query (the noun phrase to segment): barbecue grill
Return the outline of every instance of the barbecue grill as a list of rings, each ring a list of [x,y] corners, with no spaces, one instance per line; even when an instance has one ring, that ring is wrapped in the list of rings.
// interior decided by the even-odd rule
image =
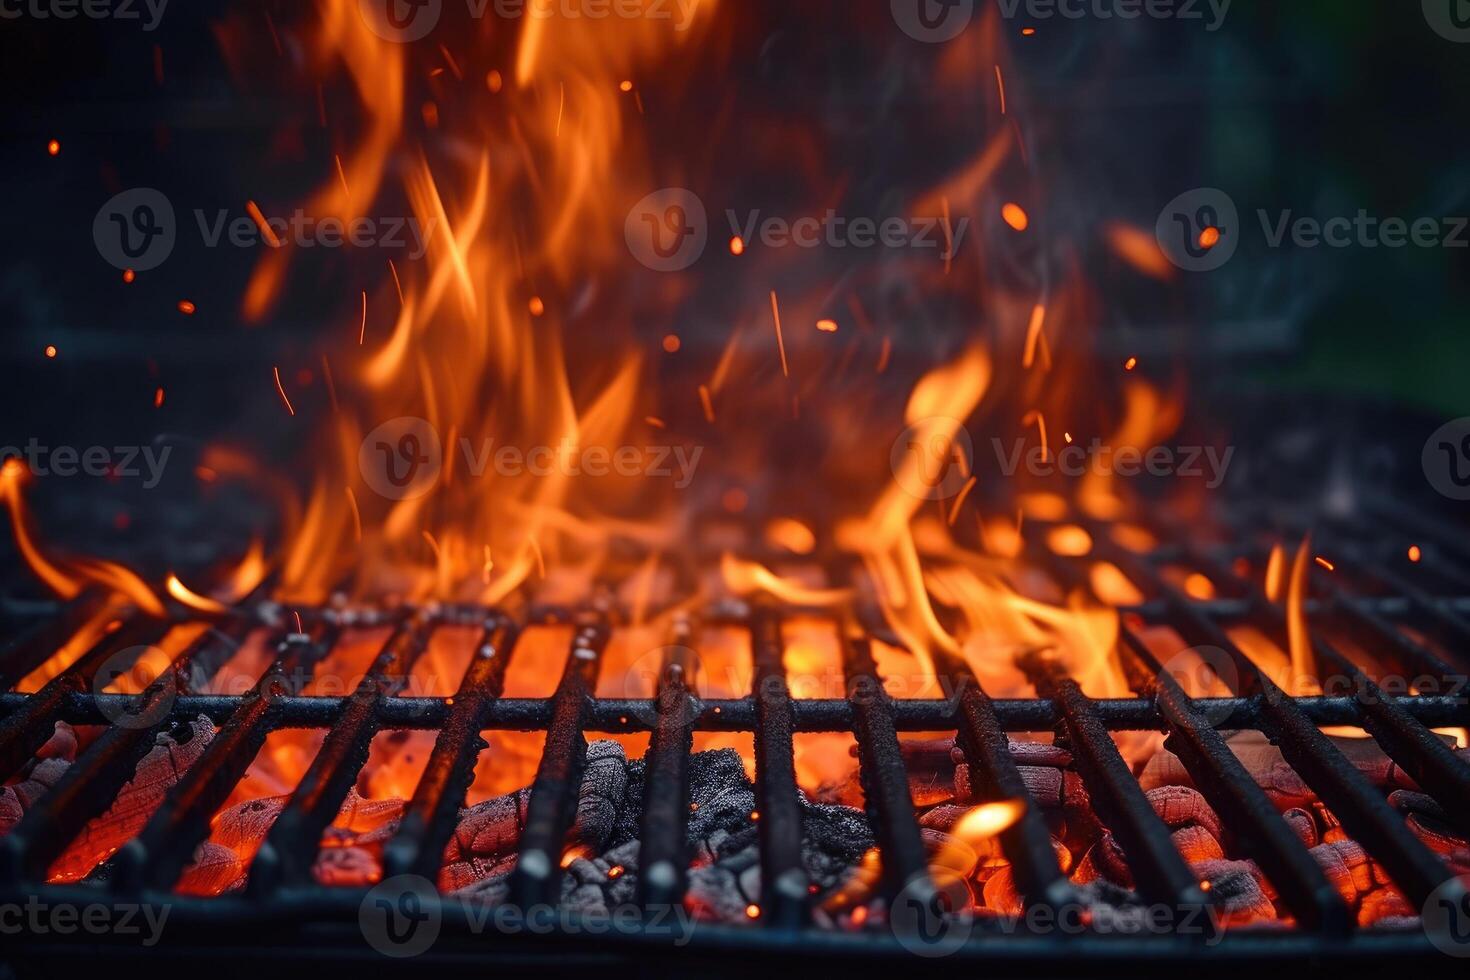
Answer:
[[[1458,892],[1451,872],[1319,729],[1359,725],[1458,822],[1470,811],[1470,769],[1431,730],[1470,722],[1456,664],[1396,626],[1409,621],[1448,643],[1466,641],[1464,548],[1447,529],[1379,501],[1367,519],[1341,522],[1333,538],[1372,592],[1334,588],[1309,600],[1312,620],[1345,624],[1380,659],[1366,672],[1315,631],[1311,641],[1322,669],[1347,684],[1320,697],[1288,697],[1227,635],[1225,626],[1242,621],[1284,637],[1285,618],[1236,567],[1237,549],[1201,548],[1179,538],[1145,555],[1111,545],[1107,525],[1090,526],[1100,551],[1143,587],[1147,599],[1124,613],[1121,644],[1136,697],[1095,701],[1041,655],[1024,660],[1044,698],[993,699],[957,659],[941,665],[954,693],[943,699],[894,699],[883,692],[869,637],[892,637],[872,619],[840,623],[847,698],[794,699],[782,671],[782,619],[805,611],[769,602],[723,604],[705,616],[750,631],[754,693],[736,700],[699,698],[685,634],[674,638],[653,700],[594,697],[599,661],[620,614],[612,605],[534,612],[530,621],[569,624],[576,630],[555,695],[541,700],[500,696],[523,624],[496,610],[457,606],[368,611],[342,606],[303,611],[299,624],[281,625],[281,610],[269,602],[247,603],[223,616],[141,695],[93,694],[98,668],[166,629],[165,622],[134,615],[37,692],[0,696],[0,759],[10,775],[38,749],[55,721],[110,726],[0,843],[5,892],[53,900],[167,902],[181,928],[165,937],[158,953],[211,963],[265,960],[310,946],[348,957],[367,955],[357,921],[365,891],[320,886],[310,874],[323,829],[333,820],[380,730],[418,729],[436,732],[433,754],[384,856],[385,882],[411,874],[434,880],[487,730],[538,730],[547,736],[520,836],[510,893],[521,908],[556,900],[559,856],[572,823],[590,732],[652,731],[641,823],[644,871],[638,901],[650,908],[681,902],[690,855],[684,845],[693,732],[754,732],[762,886],[759,921],[747,928],[699,924],[686,951],[674,947],[666,933],[634,922],[610,937],[477,935],[454,900],[444,899],[434,956],[450,963],[470,950],[528,964],[555,953],[559,962],[632,962],[659,952],[729,973],[720,956],[901,956],[917,940],[884,930],[839,934],[815,928],[799,850],[801,817],[792,758],[793,733],[841,731],[856,735],[867,816],[881,852],[885,895],[922,898],[929,871],[897,737],[900,732],[953,731],[974,773],[977,800],[1025,799],[1026,794],[1006,734],[1053,730],[1070,751],[1098,813],[1123,847],[1143,897],[1184,914],[1210,902],[1119,753],[1110,732],[1157,730],[1274,885],[1294,927],[1133,936],[1005,929],[977,918],[946,953],[1012,967],[1078,955],[1093,969],[1189,962],[1194,968],[1288,954],[1341,963],[1443,961],[1423,929],[1357,928],[1346,904],[1223,739],[1221,731],[1260,729],[1415,906]],[[215,814],[272,729],[328,728],[322,748],[261,846],[242,894],[194,899],[170,891]],[[47,884],[46,870],[86,822],[105,811],[157,734],[203,715],[219,733],[163,800],[142,831],[76,886]],[[1069,889],[1038,811],[1032,807],[1000,838],[1029,906],[1057,909],[1069,903]],[[1139,630],[1161,623],[1193,644],[1225,650],[1238,679],[1229,697],[1193,699],[1139,638]],[[402,680],[437,628],[472,625],[482,630],[473,660],[453,698],[401,697]],[[359,687],[346,698],[305,696],[299,690],[347,625],[389,623],[393,631]],[[249,630],[275,629],[278,659],[242,697],[197,692]],[[96,599],[85,595],[11,639],[3,660],[9,680],[28,672],[86,615]],[[1385,526],[1415,537],[1437,588],[1415,587],[1391,561],[1371,561],[1366,548]],[[1215,575],[1223,594],[1201,602],[1165,581],[1158,568],[1187,554]],[[1387,694],[1374,683],[1379,671],[1444,682],[1412,693]],[[1078,562],[1038,553],[1038,561],[1063,581],[1078,574]],[[27,937],[26,957],[64,956],[67,946]]]

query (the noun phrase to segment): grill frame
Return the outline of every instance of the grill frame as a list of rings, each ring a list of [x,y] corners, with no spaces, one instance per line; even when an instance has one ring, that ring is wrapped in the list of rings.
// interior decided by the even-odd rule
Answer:
[[[546,731],[547,745],[533,786],[512,884],[513,900],[528,906],[558,893],[558,862],[535,858],[558,852],[572,818],[589,732],[652,732],[643,832],[648,853],[677,869],[671,877],[640,875],[642,902],[676,903],[683,895],[682,815],[687,815],[689,746],[694,732],[752,732],[756,749],[763,893],[761,922],[747,928],[700,924],[685,960],[726,951],[837,957],[905,954],[889,932],[849,934],[810,929],[801,862],[791,736],[801,732],[848,732],[857,738],[863,788],[893,894],[926,866],[896,737],[901,732],[955,730],[981,799],[1008,799],[1024,792],[1005,733],[1056,730],[1070,740],[1079,771],[1133,866],[1146,899],[1189,908],[1205,900],[1108,736],[1115,731],[1162,731],[1213,807],[1234,825],[1300,925],[1292,930],[1231,929],[1216,946],[1193,936],[1033,935],[980,923],[955,955],[1017,966],[1079,955],[1104,966],[1238,963],[1266,956],[1338,961],[1441,959],[1422,930],[1358,930],[1345,904],[1223,741],[1218,730],[1255,729],[1276,737],[1292,765],[1416,905],[1453,876],[1318,728],[1327,725],[1363,726],[1402,769],[1454,800],[1470,798],[1470,769],[1427,729],[1470,726],[1466,698],[1454,695],[1387,696],[1314,630],[1318,660],[1356,680],[1354,696],[1287,697],[1229,637],[1225,625],[1248,621],[1273,632],[1285,628],[1275,607],[1212,551],[1166,547],[1141,556],[1114,545],[1103,525],[1089,524],[1097,559],[1112,561],[1152,599],[1124,611],[1118,648],[1135,698],[1095,700],[1043,661],[1025,663],[1041,698],[991,698],[961,661],[943,656],[938,667],[955,685],[946,699],[897,701],[885,694],[865,636],[888,638],[873,617],[839,626],[848,698],[792,699],[781,664],[783,617],[813,612],[762,602],[713,608],[701,621],[750,629],[754,691],[744,698],[699,699],[675,662],[651,699],[595,698],[596,676],[613,627],[606,609],[537,611],[522,624],[497,610],[460,605],[368,615],[395,627],[360,687],[346,698],[304,696],[299,681],[363,615],[343,609],[302,610],[301,631],[280,633],[279,658],[246,696],[179,693],[155,726],[108,731],[0,844],[0,895],[55,901],[166,901],[191,934],[178,953],[232,946],[230,930],[256,922],[338,934],[332,948],[348,958],[366,949],[352,926],[365,890],[323,887],[309,879],[315,841],[357,776],[373,736],[383,730],[438,730],[439,738],[395,838],[384,847],[384,874],[434,875],[488,730]],[[167,624],[133,618],[36,693],[0,693],[0,760],[6,777],[30,757],[55,720],[97,725],[122,707],[165,698],[175,678],[212,674],[226,659],[221,643],[278,618],[279,608],[265,602],[233,611],[178,658],[176,668],[139,697],[91,694],[93,671],[117,651],[160,635]],[[330,728],[328,740],[253,862],[245,895],[199,899],[168,891],[218,808],[272,729]],[[35,880],[87,819],[105,810],[158,730],[202,713],[220,727],[215,739],[134,839],[113,856],[105,884],[61,886]],[[1427,618],[1470,644],[1469,602],[1430,597],[1385,567],[1390,596],[1356,597],[1333,587],[1307,611],[1342,617],[1430,676],[1464,676],[1436,653],[1393,628],[1394,618]],[[478,949],[542,956],[648,956],[662,941],[637,930],[613,937],[561,934],[549,945],[533,937],[467,934],[453,902],[446,902],[441,957]],[[1192,700],[1162,668],[1137,634],[1141,625],[1168,625],[1188,642],[1226,650],[1241,679],[1234,697]],[[524,628],[533,623],[575,626],[564,676],[549,698],[502,698],[505,676]],[[402,680],[437,627],[479,625],[480,641],[454,698],[401,697]],[[1024,893],[1054,910],[1071,895],[1034,806],[1001,839]],[[23,676],[65,629],[97,609],[98,596],[85,594],[11,643],[0,661],[5,677]],[[1204,602],[1186,597],[1159,573],[1165,561],[1192,560],[1236,594]],[[1436,547],[1436,571],[1458,582],[1464,550],[1420,518],[1410,525]],[[1081,583],[1081,565],[1037,551],[1031,556],[1064,586]],[[677,625],[670,649],[688,646],[688,623]]]

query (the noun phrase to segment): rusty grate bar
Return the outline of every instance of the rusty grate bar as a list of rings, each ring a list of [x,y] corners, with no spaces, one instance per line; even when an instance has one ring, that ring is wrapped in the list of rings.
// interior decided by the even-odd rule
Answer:
[[[473,781],[477,757],[487,744],[481,736],[481,725],[487,706],[500,696],[519,632],[515,625],[500,616],[486,619],[472,659],[455,696],[453,707],[435,743],[431,757],[402,818],[398,832],[384,848],[384,866],[386,875],[414,873],[432,881],[436,878],[445,846],[454,832],[458,812]]]
[[[768,608],[755,611],[751,628],[753,668],[752,693],[756,703],[756,795],[760,818],[759,828],[763,921],[768,928],[792,929],[801,926],[808,917],[808,875],[802,861],[802,818],[795,773],[793,740],[795,715],[785,673],[780,613]]]
[[[530,794],[515,867],[510,878],[511,899],[522,907],[554,903],[559,900],[560,860],[563,843],[574,817],[586,759],[587,743],[584,733],[588,707],[594,691],[602,656],[611,634],[601,619],[584,623],[579,628],[553,702],[545,747]]]

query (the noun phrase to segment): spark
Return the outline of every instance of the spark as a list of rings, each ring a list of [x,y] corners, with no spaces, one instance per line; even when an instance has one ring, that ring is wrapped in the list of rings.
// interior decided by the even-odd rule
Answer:
[[[340,154],[334,154],[334,158],[337,172],[347,203],[349,210],[351,207],[352,197],[351,192],[346,179],[345,172],[341,161]]]
[[[293,610],[293,616],[295,621],[297,634],[304,634],[305,632],[301,616],[298,610]]]
[[[770,294],[773,315],[783,375],[789,379],[789,371],[782,332],[778,299],[775,289]]]
[[[947,519],[948,526],[953,527],[957,519],[959,513],[968,496],[973,489],[977,482],[977,476],[971,475],[957,497]]]
[[[1034,36],[1036,33],[1036,29],[1033,27],[1026,27],[1021,30],[1021,34],[1024,36]]]
[[[185,315],[193,315],[197,309],[196,305],[192,301],[186,300],[180,300],[177,305],[178,310]]]
[[[715,421],[715,415],[712,404],[712,400],[710,390],[708,386],[701,383],[698,387],[698,392],[707,422],[712,423]]]
[[[1019,205],[1013,202],[1008,202],[1003,205],[1001,213],[1004,222],[1017,232],[1025,231],[1029,226],[1029,217],[1026,211]]]
[[[996,63],[995,71],[1000,101],[1000,108],[1003,115],[1007,115],[1005,87],[1001,67]]]
[[[671,354],[676,353],[681,349],[681,340],[677,335],[672,333],[665,336],[662,340],[662,347],[664,351]]]
[[[545,312],[545,305],[543,300],[538,296],[532,296],[528,304],[529,311],[533,317],[541,317]]]
[[[124,283],[129,284],[135,281],[136,275],[135,271],[130,268],[124,270],[122,277]]]
[[[1131,356],[1124,362],[1124,367],[1125,371],[1133,371],[1137,366],[1139,362],[1137,357]]]
[[[632,80],[623,80],[619,86],[620,90],[625,93],[632,91],[634,86]]]
[[[361,516],[355,494],[351,487],[346,487],[345,489],[353,519],[354,533],[354,540],[360,544],[362,540],[362,529]]]
[[[544,579],[546,575],[544,559],[541,549],[537,540],[534,535],[528,537],[528,542],[536,562],[539,577]]]
[[[1050,453],[1044,416],[1040,410],[1033,410],[1024,415],[1022,421],[1023,426],[1030,425],[1034,423],[1037,427],[1043,455],[1043,463],[1050,458]]]
[[[393,260],[389,258],[388,263],[394,282],[401,308],[404,304],[404,296],[400,279]]]
[[[450,70],[457,80],[463,81],[463,75],[456,61],[446,46],[442,42],[439,46],[439,50],[447,63]]]
[[[555,136],[559,139],[566,101],[565,90],[565,86],[563,82],[559,87],[560,91],[560,98],[557,118],[555,130]]]
[[[427,530],[421,530],[421,535],[432,551],[436,566],[442,562],[442,553],[439,544],[432,534]]]
[[[56,139],[51,139],[47,145],[47,150],[50,156],[54,157],[59,155],[61,148],[60,142]]]
[[[252,200],[247,200],[246,209],[261,231],[263,236],[269,245],[274,248],[280,248],[282,244],[279,238],[269,224],[257,204]]]
[[[745,250],[745,243],[742,237],[737,235],[731,238],[729,244],[729,249],[732,255],[739,256],[743,254]]]
[[[58,351],[54,345],[47,345],[44,350],[45,356],[49,359],[53,359],[57,357]]]
[[[1411,562],[1418,563],[1422,557],[1422,552],[1420,547],[1416,545],[1413,545],[1409,547],[1407,554],[1408,558]]]
[[[645,423],[655,428],[664,429],[666,428],[666,423],[662,419],[651,415],[644,418]]]
[[[1211,248],[1219,242],[1221,235],[1219,229],[1213,226],[1208,226],[1201,231],[1199,238],[1200,247],[1207,249]]]
[[[758,905],[754,904],[749,904],[746,908],[745,913],[748,919],[755,919],[759,918],[761,911]]]
[[[1023,367],[1028,369],[1032,367],[1035,361],[1038,343],[1045,353],[1043,359],[1048,370],[1050,366],[1050,357],[1042,331],[1046,314],[1046,307],[1042,304],[1036,304],[1033,309],[1028,326],[1023,356]]]
[[[155,408],[161,408],[164,402],[165,393],[163,386],[156,387],[154,398],[154,404]]]
[[[275,382],[278,392],[286,406],[290,415],[294,417],[295,412],[282,384],[279,367],[273,366],[273,371]]]
[[[1314,559],[1315,563],[1329,572],[1335,571],[1335,566],[1332,562],[1321,556],[1315,556]]]
[[[876,373],[881,374],[885,372],[888,366],[891,357],[892,349],[892,342],[891,337],[885,336],[882,340],[879,359],[876,368]]]
[[[837,322],[831,319],[822,319],[817,322],[816,326],[819,331],[824,332],[833,333],[837,332],[839,328]]]
[[[494,566],[490,546],[486,543],[483,547],[482,583],[487,586],[491,583],[491,576]]]
[[[359,346],[364,345],[366,323],[367,319],[367,299],[366,290],[361,291],[361,315],[359,337]]]
[[[487,87],[491,93],[499,93],[503,87],[503,75],[497,70],[492,69],[487,73],[486,80]]]

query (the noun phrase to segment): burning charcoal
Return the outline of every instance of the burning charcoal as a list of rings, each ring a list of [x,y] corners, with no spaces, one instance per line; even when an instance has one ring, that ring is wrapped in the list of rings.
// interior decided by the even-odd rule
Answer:
[[[78,745],[74,728],[65,722],[57,722],[53,729],[53,734],[36,752],[37,760],[60,759],[68,761],[75,761]]]
[[[179,888],[181,892],[194,895],[217,895],[244,883],[244,873],[240,857],[234,850],[211,841],[205,841],[196,849],[191,863],[184,873]]]
[[[1055,744],[1031,741],[1012,741],[1008,742],[1009,751],[1015,763],[1021,766],[1048,766],[1058,768],[1069,768],[1072,763],[1072,757],[1069,751]],[[953,763],[959,764],[967,761],[963,751],[960,747],[956,746],[950,750]]]
[[[580,788],[576,820],[573,832],[573,839],[600,851],[612,834],[619,810],[623,802],[627,784],[627,761],[622,748],[618,743],[608,740],[598,740],[589,744],[583,782]]]
[[[1190,787],[1176,786],[1167,786],[1148,790],[1145,795],[1163,822],[1173,830],[1194,825],[1202,827],[1217,841],[1223,835],[1219,818],[1200,793]]]
[[[438,885],[442,892],[455,894],[468,900],[489,905],[499,904],[505,901],[509,892],[509,876],[515,865],[516,855],[510,854],[495,860],[476,858],[446,866],[440,872]]]
[[[400,799],[373,800],[362,797],[353,786],[349,791],[334,822],[328,829],[328,833],[336,833],[339,838],[351,837],[356,843],[373,842],[390,837],[396,830],[406,804]]]
[[[964,760],[951,758],[956,748],[953,738],[900,740],[900,749],[906,768],[932,771],[942,769],[951,769],[955,762]],[[849,756],[858,757],[858,747],[854,744],[849,749]]]
[[[1316,822],[1309,811],[1298,808],[1292,808],[1285,811],[1282,816],[1296,835],[1306,847],[1311,848],[1321,843]]]
[[[957,777],[947,768],[941,771],[908,771],[908,778],[910,794],[916,807],[926,807],[946,802],[954,797]],[[840,782],[824,784],[814,794],[817,801],[859,809],[863,807],[865,798],[859,773],[854,772]]]
[[[131,781],[123,786],[109,809],[88,823],[51,869],[52,879],[77,881],[139,832],[167,793],[200,756],[214,737],[215,729],[207,717],[201,715],[191,722],[177,724],[155,736],[154,747],[139,761]]]
[[[1352,903],[1381,885],[1390,883],[1385,875],[1379,871],[1360,845],[1352,841],[1322,844],[1309,851],[1317,861],[1325,875],[1346,901]]]
[[[474,857],[494,857],[514,853],[520,830],[524,823],[530,792],[529,788],[524,788],[513,793],[487,800],[461,812],[455,831],[445,850],[445,863],[452,863]]]
[[[1207,861],[1222,860],[1225,856],[1222,848],[1215,836],[1202,826],[1194,824],[1174,830],[1171,836],[1176,848],[1186,861],[1191,863]]]
[[[68,759],[52,758],[36,763],[25,778],[17,783],[0,788],[0,834],[8,833],[22,818],[28,809],[61,779],[72,763]]]
[[[1020,915],[1024,908],[1023,898],[1015,882],[1014,869],[1009,865],[998,871],[986,881],[983,890],[983,899],[986,908],[1004,915]]]
[[[1101,879],[1129,889],[1134,887],[1132,877],[1121,848],[1116,842],[1110,831],[1103,830],[1100,837],[1084,856],[1073,876],[1078,884],[1089,884]]]
[[[322,885],[344,887],[364,887],[382,879],[381,863],[378,857],[366,849],[358,847],[332,847],[324,850],[318,855],[313,867],[313,876]]]
[[[1079,775],[1072,771],[1040,766],[1019,766],[1018,770],[1032,800],[1042,809],[1064,809],[1070,811],[1085,812],[1090,811],[1090,798]],[[956,766],[955,780],[956,798],[963,802],[974,801],[967,765]]]
[[[1193,868],[1202,880],[1209,882],[1209,891],[1218,908],[1225,913],[1227,924],[1233,926],[1275,921],[1277,917],[1276,909],[1262,888],[1258,876],[1259,872],[1251,862],[1214,859],[1192,863]]]
[[[1404,790],[1397,790],[1389,796],[1389,803],[1405,815],[1407,827],[1426,845],[1440,855],[1449,855],[1470,847],[1465,838],[1449,825],[1449,816],[1437,801],[1425,794]]]
[[[927,828],[921,828],[921,836],[931,860],[936,860],[942,866],[955,872],[959,877],[968,878],[976,869],[982,856],[966,842],[943,832]]]
[[[689,876],[686,906],[696,920],[733,923],[747,920],[746,910],[759,896],[758,889],[753,897],[747,896],[741,889],[739,875],[730,869],[716,864],[694,869]]]
[[[1377,925],[1390,926],[1405,926],[1416,925],[1419,913],[1395,887],[1385,886],[1364,895],[1358,911],[1358,923],[1362,928]]]

